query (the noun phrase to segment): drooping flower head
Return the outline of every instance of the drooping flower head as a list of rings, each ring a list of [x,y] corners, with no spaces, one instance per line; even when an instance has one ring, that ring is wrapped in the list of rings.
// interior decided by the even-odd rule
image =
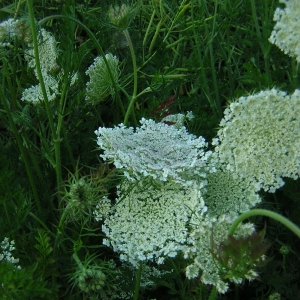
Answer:
[[[103,57],[99,56],[95,58],[94,63],[93,63],[85,73],[90,76],[90,80],[87,84],[86,91],[86,100],[91,103],[95,104],[106,99],[110,95],[114,95],[113,83],[111,78],[107,67],[104,61]],[[117,57],[110,53],[105,55],[110,70],[113,78],[117,84],[120,73],[119,66],[119,61]]]
[[[255,185],[257,190],[262,189],[273,192],[284,184],[282,177],[290,177],[294,179],[298,178],[300,171],[300,90],[297,90],[290,96],[284,92],[273,89],[249,96],[240,98],[235,102],[231,103],[229,107],[224,111],[224,118],[221,120],[217,138],[213,140],[213,144],[216,146],[215,151],[221,163],[226,165],[226,169],[232,172],[235,178],[240,177]]]
[[[286,4],[286,9],[277,8],[274,15],[274,21],[278,22],[276,23],[269,39],[270,42],[276,45],[286,54],[290,56],[295,57],[298,63],[300,62],[300,41],[299,37],[300,27],[300,1],[296,0],[281,0],[278,2]]]
[[[162,123],[157,123],[152,120],[147,120],[143,118],[140,122],[142,125],[135,130],[131,127],[127,127],[121,124],[113,128],[100,128],[95,131],[97,138],[97,144],[104,150],[104,154],[100,155],[104,160],[112,160],[117,168],[124,170],[124,175],[131,180],[140,180],[141,178],[149,176],[158,181],[166,182],[171,181],[187,186],[193,184],[195,180],[199,181],[199,185],[204,186],[206,183],[206,174],[215,170],[213,163],[209,161],[212,153],[205,150],[207,144],[203,137],[197,137],[188,133],[185,127],[179,128]]]

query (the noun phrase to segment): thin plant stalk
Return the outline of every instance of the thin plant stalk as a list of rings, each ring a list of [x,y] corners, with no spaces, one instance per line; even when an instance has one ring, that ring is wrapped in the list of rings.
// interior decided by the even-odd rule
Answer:
[[[213,288],[212,289],[209,297],[208,300],[215,300],[217,296],[217,292],[218,294],[216,287],[217,286],[213,286]]]
[[[249,211],[242,214],[234,221],[229,230],[229,235],[233,235],[236,229],[241,222],[246,219],[250,217],[259,215],[266,216],[278,221],[284,225],[288,228],[300,238],[300,228],[288,219],[281,215],[277,213],[264,209],[255,209]]]
[[[42,213],[42,209],[40,201],[34,179],[31,171],[30,168],[29,162],[23,145],[19,134],[18,133],[16,126],[13,119],[6,99],[3,92],[2,87],[0,90],[0,97],[7,115],[13,132],[19,148],[21,153],[22,159],[25,165],[25,167],[29,180],[31,188],[33,193],[34,199],[38,209],[39,213]]]
[[[130,49],[132,59],[133,67],[134,83],[133,94],[131,98],[130,102],[125,115],[124,121],[124,125],[128,125],[128,121],[130,113],[133,108],[134,102],[136,101],[137,97],[137,87],[138,83],[137,72],[137,68],[136,59],[132,43],[128,30],[127,29],[123,31]]]
[[[62,180],[61,174],[60,151],[60,143],[61,141],[55,129],[53,117],[50,109],[49,102],[42,73],[40,64],[38,44],[36,27],[33,8],[32,0],[27,0],[27,5],[31,24],[32,38],[34,49],[35,62],[36,66],[37,75],[41,88],[44,100],[46,110],[51,131],[54,144],[55,156],[55,167],[58,191],[60,191]],[[58,192],[58,197],[60,197],[60,192]]]
[[[134,295],[133,300],[138,300],[140,287],[140,283],[142,270],[142,267],[143,265],[141,261],[139,264],[139,267],[137,271],[136,277],[136,281]]]

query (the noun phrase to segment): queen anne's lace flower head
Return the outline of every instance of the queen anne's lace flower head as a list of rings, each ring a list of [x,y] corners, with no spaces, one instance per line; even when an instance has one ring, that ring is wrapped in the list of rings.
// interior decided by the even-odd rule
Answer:
[[[46,90],[47,96],[49,101],[52,101],[60,94],[58,81],[53,77],[44,72],[43,73],[43,78]],[[44,100],[44,99],[40,84],[37,84],[37,85],[29,87],[23,91],[21,100],[24,101],[32,102],[33,103],[37,103]]]
[[[14,249],[15,251],[15,243],[14,241],[10,241],[10,243],[8,238],[4,238],[4,239],[0,244],[0,264],[2,260],[5,260],[10,263],[14,265],[16,265],[19,261],[19,259],[14,258],[11,253]],[[16,268],[21,269],[21,267],[20,266],[16,266]]]
[[[131,127],[127,127],[122,124],[114,128],[99,128],[96,132],[98,145],[104,150],[104,154],[100,155],[104,160],[111,159],[117,168],[124,169],[125,176],[132,180],[140,180],[141,178],[149,176],[158,181],[173,181],[181,184],[185,186],[190,184],[202,177],[200,185],[206,185],[206,173],[215,170],[212,162],[208,163],[211,156],[211,152],[203,150],[208,146],[203,137],[197,137],[188,133],[184,127],[178,129],[163,123],[156,123],[152,120],[147,120],[143,118],[140,122],[142,125],[135,130]]]
[[[270,42],[278,46],[284,53],[289,55],[295,57],[299,64],[300,61],[300,43],[299,39],[300,25],[300,0],[280,0],[279,2],[286,4],[286,9],[277,8],[274,15],[274,21],[278,22],[276,23],[274,28],[269,39]]]
[[[38,48],[40,65],[42,72],[47,73],[55,72],[59,68],[56,62],[57,58],[58,58],[57,43],[55,39],[51,33],[42,28],[39,32],[38,37]],[[36,68],[36,67],[33,44],[29,44],[30,47],[27,51],[26,49],[25,58],[27,60],[29,68]]]
[[[13,41],[16,36],[17,38],[18,32],[17,25],[18,21],[11,18],[0,23],[0,47],[3,47],[11,45],[10,43]]]
[[[215,285],[219,293],[226,293],[228,289],[228,283],[223,280],[224,271],[215,260],[211,252],[212,240],[215,244],[219,244],[225,241],[228,235],[229,228],[232,221],[230,217],[223,215],[216,219],[207,219],[199,220],[194,224],[193,229],[187,240],[187,241],[190,246],[186,248],[184,255],[185,258],[193,261],[186,269],[186,275],[188,279],[196,278],[201,274],[200,280],[205,284]],[[248,223],[239,226],[236,231],[236,235],[239,237],[243,237],[251,234],[255,230],[252,224]],[[239,282],[243,279],[234,277],[229,279],[234,282]],[[248,278],[252,274],[252,270],[249,270]]]
[[[175,257],[179,251],[185,250],[188,233],[188,224],[191,217],[194,213],[201,219],[206,210],[199,188],[197,184],[187,188],[181,188],[176,185],[158,186],[154,186],[145,181],[135,182],[124,182],[119,189],[119,197],[115,206],[112,214],[106,219],[102,228],[107,237],[103,242],[105,245],[113,247],[114,251],[120,253],[120,259],[129,262],[135,266],[141,261],[150,261],[162,264],[167,257]]]
[[[86,91],[86,100],[94,104],[104,100],[110,95],[114,95],[114,91],[112,81],[107,67],[104,61],[103,57],[99,56],[95,58],[94,63],[93,63],[85,73],[90,76],[90,80],[87,84]],[[117,82],[120,74],[119,67],[119,61],[116,56],[114,56],[110,53],[105,55],[110,70],[113,78],[115,82]]]
[[[224,170],[220,167],[218,167],[216,172],[208,174],[207,178],[208,182],[205,188],[205,193],[203,193],[203,197],[208,208],[208,215],[212,217],[215,216],[219,216],[225,214],[230,216],[235,217],[241,213],[245,212],[249,210],[261,201],[260,197],[255,190],[254,186],[249,183],[244,179],[238,176],[234,179],[233,173],[227,170]]]
[[[173,126],[177,127],[175,128],[180,128],[184,126],[185,121],[189,121],[195,118],[192,112],[190,111],[186,113],[188,114],[177,113],[179,114],[172,114],[165,117],[160,121],[168,124],[168,122],[171,122]]]
[[[267,191],[273,192],[284,184],[282,177],[290,177],[294,179],[298,178],[300,171],[300,90],[297,90],[290,96],[284,92],[274,89],[265,91],[246,97],[239,98],[237,102],[231,103],[224,113],[224,117],[221,121],[218,133],[218,138],[214,139],[212,143],[216,146],[215,150],[219,158],[221,163],[226,165],[227,170],[232,171],[234,178],[240,177],[255,185],[257,190],[261,188]]]

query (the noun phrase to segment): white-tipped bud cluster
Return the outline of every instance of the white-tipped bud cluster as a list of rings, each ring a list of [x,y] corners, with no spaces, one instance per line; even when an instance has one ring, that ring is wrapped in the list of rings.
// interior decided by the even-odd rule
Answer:
[[[121,30],[123,30],[127,29],[129,25],[131,20],[131,16],[133,12],[133,11],[132,7],[127,4],[124,3],[120,6],[111,6],[108,12],[108,16],[112,24],[117,28]]]
[[[86,100],[91,103],[95,104],[106,99],[110,95],[114,95],[114,91],[112,79],[109,73],[108,68],[105,63],[103,57],[99,56],[95,58],[94,63],[93,63],[86,72],[87,75],[89,75],[90,79],[86,86]],[[119,67],[119,61],[116,56],[114,56],[110,53],[105,55],[113,80],[117,83],[120,74]]]
[[[286,54],[290,56],[295,57],[298,63],[300,62],[300,42],[299,38],[300,26],[300,0],[281,0],[278,2],[286,4],[286,9],[277,8],[274,15],[274,20],[276,23],[269,39],[270,42],[276,45]]]
[[[224,111],[224,117],[220,123],[220,129],[218,132],[218,138],[214,139],[215,150],[219,158],[221,163],[226,165],[227,170],[233,172],[234,179],[240,177],[255,185],[256,190],[263,189],[266,191],[274,192],[284,184],[282,177],[298,178],[300,171],[300,90],[296,90],[292,95],[288,95],[284,92],[273,89],[249,96],[240,98],[235,102],[231,103],[229,107]]]

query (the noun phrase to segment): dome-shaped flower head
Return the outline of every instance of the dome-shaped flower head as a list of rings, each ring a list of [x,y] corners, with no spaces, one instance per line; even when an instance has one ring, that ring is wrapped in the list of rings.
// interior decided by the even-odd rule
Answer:
[[[297,90],[290,96],[284,92],[273,89],[249,96],[239,98],[237,102],[231,103],[224,113],[225,117],[221,120],[217,138],[213,140],[213,144],[216,146],[215,150],[221,162],[226,165],[227,170],[232,171],[234,176],[243,178],[255,185],[257,190],[261,188],[267,191],[273,192],[284,184],[282,177],[290,177],[294,179],[298,178],[300,171],[300,90]]]
[[[114,95],[113,83],[107,67],[104,61],[103,57],[99,56],[95,58],[94,63],[93,63],[85,73],[90,76],[90,80],[87,84],[86,91],[86,100],[91,103],[95,104],[106,99],[110,95]],[[105,55],[111,74],[115,82],[117,82],[120,74],[119,67],[119,61],[116,56],[114,56],[110,53]]]
[[[298,63],[300,62],[300,41],[299,37],[300,27],[300,0],[280,0],[279,2],[286,4],[286,9],[277,8],[273,18],[276,23],[269,39],[270,42],[276,45],[286,54],[290,56],[295,57]]]
[[[186,242],[189,232],[189,221],[194,213],[201,219],[206,211],[206,208],[199,187],[196,183],[192,186],[185,188],[175,184],[171,185],[152,185],[146,180],[133,183],[124,181],[118,189],[118,197],[116,205],[112,209],[112,213],[104,222],[102,229],[107,238],[102,242],[108,246],[112,246],[114,251],[120,253],[120,259],[128,262],[136,267],[140,261],[148,261],[162,264],[167,257],[175,257],[181,251],[186,250]]]
[[[211,151],[204,152],[207,145],[203,137],[197,137],[188,133],[185,127],[179,128],[162,123],[157,123],[152,120],[147,120],[143,118],[140,122],[142,125],[135,130],[131,127],[127,127],[122,124],[114,128],[100,128],[95,132],[97,136],[97,144],[104,150],[104,154],[100,155],[104,160],[108,159],[113,161],[116,167],[124,170],[124,175],[133,180],[139,180],[143,177],[149,176],[158,181],[172,181],[185,186],[193,184],[194,180],[199,180],[200,185],[205,185],[207,172],[214,171],[213,163],[210,161]]]

